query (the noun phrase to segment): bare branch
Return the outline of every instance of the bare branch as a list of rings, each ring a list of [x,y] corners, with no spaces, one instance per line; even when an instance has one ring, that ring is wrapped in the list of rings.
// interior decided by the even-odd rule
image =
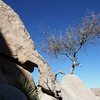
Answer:
[[[62,97],[59,95],[60,92],[62,92],[57,90],[52,90],[52,89],[51,90],[48,83],[48,79],[47,82],[44,81],[47,87],[47,88],[42,87],[44,86],[38,85],[38,87],[40,87],[43,93],[46,93],[47,95],[49,95],[57,99],[57,100],[62,100]],[[54,81],[55,81],[55,80]],[[47,89],[48,88],[48,89]]]
[[[60,71],[59,72],[55,74],[55,78],[54,82],[56,80],[58,75],[61,74],[65,75],[66,74]]]
[[[95,42],[94,40],[98,38],[100,38],[100,14],[96,14],[93,12],[87,16],[84,17],[80,24],[75,26],[76,27],[70,27],[66,30],[68,31],[65,31],[65,35],[63,32],[61,36],[57,35],[59,36],[55,36],[53,33],[52,36],[50,32],[46,32],[49,34],[47,38],[46,39],[46,44],[45,48],[48,52],[50,54],[58,56],[59,54],[64,55],[66,55],[69,59],[70,60],[72,61],[72,66],[70,67],[76,68],[74,67],[79,66],[79,63],[76,61],[78,60],[77,57],[78,52],[86,45],[89,43],[93,43],[91,41]]]

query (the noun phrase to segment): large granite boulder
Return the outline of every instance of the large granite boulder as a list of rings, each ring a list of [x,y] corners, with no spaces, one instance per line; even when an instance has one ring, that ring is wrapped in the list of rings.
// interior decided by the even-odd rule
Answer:
[[[61,91],[60,95],[62,96],[63,100],[100,100],[100,98],[96,97],[92,91],[86,87],[82,81],[76,76],[72,75],[65,75],[62,80],[59,84],[59,87]]]
[[[49,66],[39,53],[37,52],[35,48],[34,43],[31,38],[23,23],[20,19],[18,15],[15,13],[13,9],[12,9],[2,1],[0,0],[0,37],[2,37],[4,42],[6,43],[0,43],[0,53],[2,53],[6,55],[14,58],[17,59],[20,64],[24,64],[27,65],[23,67],[26,67],[24,68],[31,72],[33,71],[34,66],[36,67],[38,66],[39,71],[42,77],[40,78],[43,82],[44,79],[44,81],[48,79],[50,82],[51,78],[55,78],[54,77],[51,70]],[[6,47],[4,46],[5,44],[6,46]],[[51,86],[52,88],[52,85]]]
[[[38,67],[38,70],[40,74],[39,79],[39,85],[43,86],[43,87],[47,88],[46,82],[47,84],[47,81],[49,86],[52,90],[54,85],[54,82],[53,84],[54,76],[51,70],[51,69],[44,59],[42,57],[37,51],[35,48],[34,44],[30,36],[23,23],[20,19],[18,15],[15,13],[13,9],[6,4],[1,0],[0,1],[0,83],[7,84],[8,84],[12,86],[16,87],[23,91],[29,98],[29,95],[33,93],[33,90],[35,90],[35,86],[31,73],[32,71],[33,73],[34,67]],[[33,89],[29,89],[30,86]],[[26,92],[29,90],[31,92]],[[27,86],[24,84],[27,83]]]

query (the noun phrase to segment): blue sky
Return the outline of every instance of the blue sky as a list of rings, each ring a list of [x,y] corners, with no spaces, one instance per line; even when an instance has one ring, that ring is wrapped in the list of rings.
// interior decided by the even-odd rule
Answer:
[[[65,30],[66,27],[70,25],[72,25],[81,19],[86,14],[88,10],[93,11],[100,12],[100,0],[15,0],[2,0],[8,4],[17,12],[24,23],[32,38],[36,44],[42,41],[41,35],[39,31],[39,24],[48,25],[54,29],[61,30]],[[82,66],[83,67],[80,67],[75,70],[75,74],[81,78],[88,87],[100,87],[100,60],[99,62],[100,56],[100,44],[96,45],[89,45],[89,46],[84,48],[80,53],[79,51],[79,60]],[[52,69],[55,73],[61,70],[66,73],[69,73],[70,61],[64,57],[61,56],[56,59],[48,56],[47,55],[40,52],[45,59],[46,59],[50,66],[52,66]],[[38,48],[37,48],[38,50],[40,49]]]

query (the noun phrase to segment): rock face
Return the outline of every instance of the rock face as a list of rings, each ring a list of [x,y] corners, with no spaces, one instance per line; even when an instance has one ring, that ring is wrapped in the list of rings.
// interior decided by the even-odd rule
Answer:
[[[8,84],[15,87],[19,88],[19,89],[24,91],[28,96],[28,98],[30,94],[27,94],[27,87],[31,87],[34,91],[35,86],[30,71],[31,73],[34,69],[34,67],[38,67],[38,68],[40,75],[39,80],[39,84],[45,87],[47,87],[46,83],[48,82],[48,84],[52,90],[53,88],[53,82],[54,76],[49,66],[46,62],[41,56],[35,49],[34,44],[31,38],[24,25],[17,14],[7,5],[2,1],[0,0],[0,83],[7,84]],[[26,84],[30,86],[24,86],[24,89],[22,89],[24,84],[24,83],[28,83]],[[24,80],[24,82],[21,81]],[[29,92],[32,94],[31,92],[33,91]],[[33,98],[32,100],[34,100]]]
[[[59,83],[59,87],[61,91],[60,95],[62,96],[63,100],[100,100],[100,98],[97,98],[91,90],[86,87],[85,86],[81,80],[77,77],[73,75],[65,75],[62,80],[60,84]]]
[[[93,88],[91,89],[94,94],[99,97],[100,97],[100,88]]]
[[[44,77],[44,76],[42,75],[45,75],[45,77],[46,78],[48,79],[49,76],[53,77],[53,75],[50,68],[46,62],[42,57],[35,49],[34,44],[31,38],[24,25],[17,14],[7,5],[2,1],[0,1],[0,32],[2,33],[0,33],[2,37],[6,43],[4,43],[8,46],[9,50],[9,52],[7,48],[6,50],[4,45],[3,47],[3,44],[0,44],[0,52],[9,56],[13,55],[12,56],[13,58],[18,59],[18,60],[21,64],[25,64],[23,63],[28,62],[29,65],[31,62],[31,66],[34,67],[34,63],[36,66],[37,64],[41,75]],[[30,67],[26,68],[29,69],[29,68]],[[45,74],[47,74],[46,76]]]
[[[49,66],[46,62],[41,56],[35,49],[34,44],[29,34],[24,25],[17,14],[7,5],[1,0],[0,1],[0,84],[4,84],[2,85],[4,86],[0,85],[0,100],[26,100],[26,98],[27,96],[28,100],[100,100],[100,99],[95,96],[90,90],[85,87],[80,79],[72,75],[65,75],[61,82],[60,83],[53,80],[55,78]],[[50,88],[55,94],[56,92],[55,97],[57,95],[62,97],[62,99],[60,98],[61,99],[54,98],[49,95],[46,94],[41,91],[41,88],[37,89],[40,91],[38,93],[39,99],[38,99],[35,84],[33,79],[31,73],[34,69],[34,67],[37,67],[39,71],[40,74],[39,79],[39,85],[45,88],[45,89],[49,89]],[[11,92],[12,94],[12,95],[10,94]]]

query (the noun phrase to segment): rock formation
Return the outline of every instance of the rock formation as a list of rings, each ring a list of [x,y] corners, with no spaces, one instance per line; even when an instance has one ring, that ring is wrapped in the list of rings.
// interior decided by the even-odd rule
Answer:
[[[24,84],[25,82],[28,86],[29,84],[28,88],[29,90],[29,87],[33,88],[33,91],[35,87],[30,71],[31,73],[34,69],[34,67],[38,67],[40,75],[39,81],[39,85],[42,86],[47,87],[46,83],[48,82],[48,84],[52,90],[53,88],[53,83],[54,75],[53,75],[51,70],[49,66],[46,62],[41,56],[35,49],[34,44],[31,38],[24,25],[17,14],[7,5],[2,1],[0,0],[0,83],[3,83],[11,85],[18,88],[26,93],[28,96],[28,98],[30,94],[27,92],[27,88],[26,86],[22,87]],[[24,81],[24,82],[21,81],[25,80]],[[32,93],[32,90],[31,91]]]
[[[93,88],[91,89],[94,94],[100,98],[100,88]]]
[[[59,83],[59,87],[61,91],[60,95],[62,96],[63,100],[100,100],[100,98],[97,98],[91,90],[87,88],[84,84],[77,76],[73,75],[65,75],[62,80],[60,84]]]
[[[2,99],[3,100],[28,100],[100,100],[100,99],[95,96],[90,90],[86,88],[80,79],[72,75],[65,75],[61,82],[55,80],[55,77],[52,72],[50,67],[47,63],[42,57],[36,50],[34,46],[34,44],[29,34],[24,25],[17,14],[7,5],[2,1],[0,0],[0,100]],[[39,85],[38,92],[33,79],[31,73],[34,69],[34,67],[37,67],[40,73],[38,87]],[[16,97],[16,99],[13,98]],[[13,95],[10,94],[12,93]]]
[[[56,82],[56,90],[58,91],[58,95],[63,98],[59,99],[56,100],[100,100],[100,97],[95,96],[95,95],[91,90],[87,88],[84,84],[77,76],[73,75],[65,75],[61,81],[62,82]],[[42,100],[51,100],[51,98],[49,99],[47,95],[44,94],[41,99]]]

